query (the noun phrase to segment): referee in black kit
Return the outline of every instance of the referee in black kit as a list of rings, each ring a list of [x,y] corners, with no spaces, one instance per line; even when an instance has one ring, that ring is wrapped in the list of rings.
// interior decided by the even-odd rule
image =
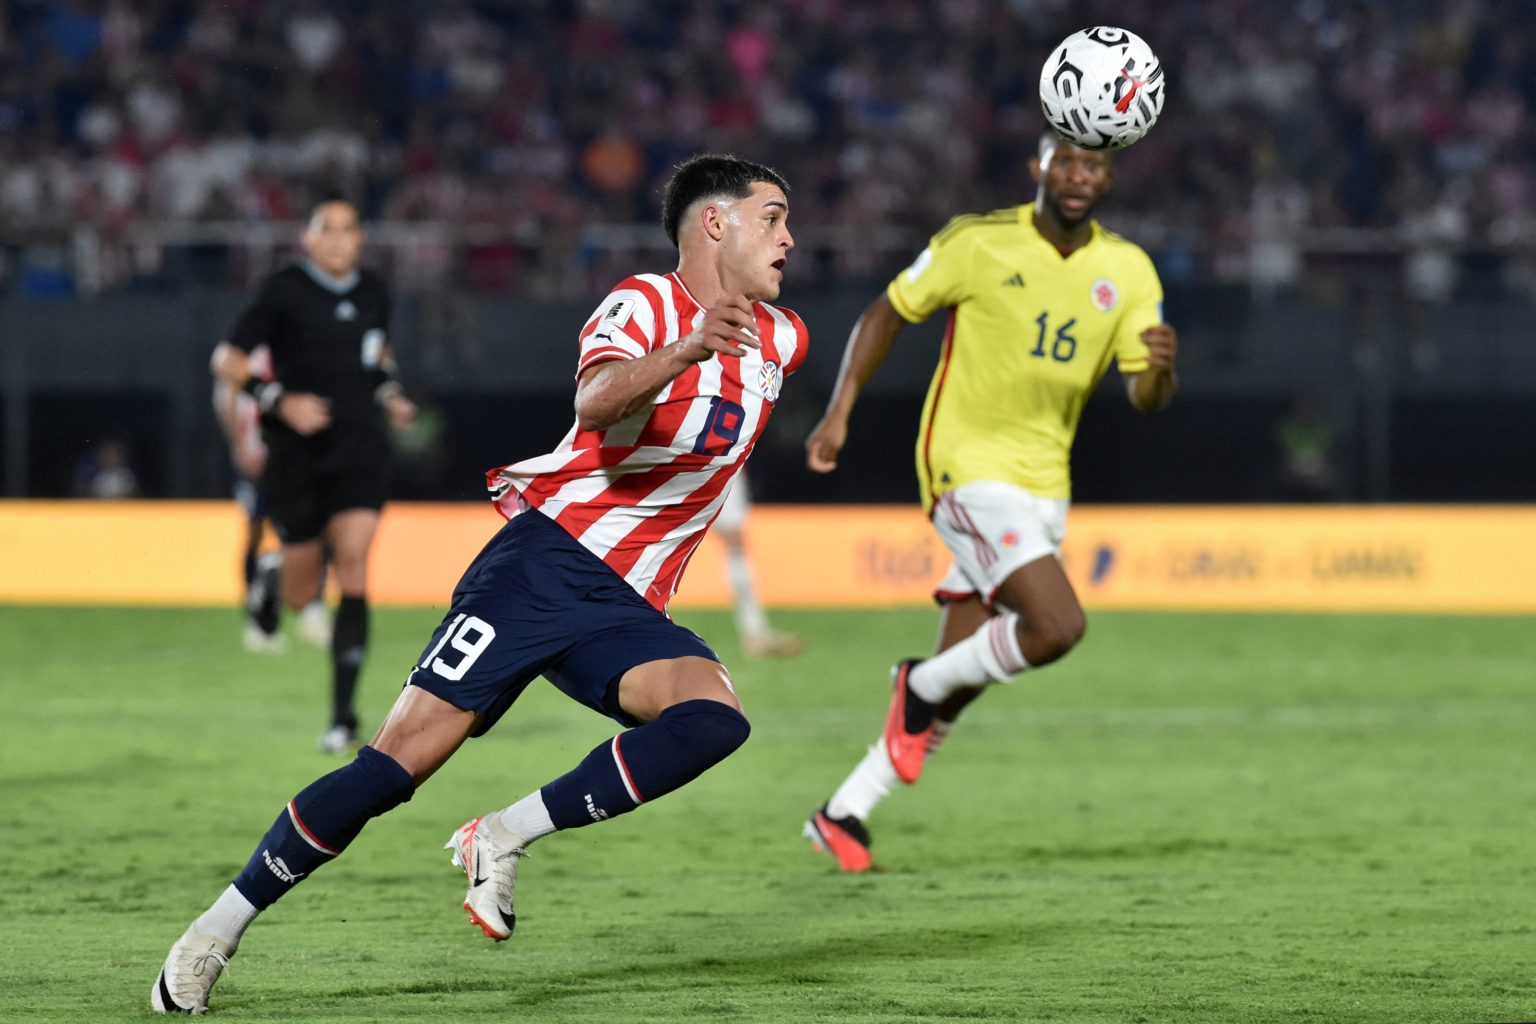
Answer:
[[[299,609],[316,594],[328,542],[341,595],[332,635],[333,703],[331,724],[319,741],[323,752],[347,753],[358,739],[353,696],[368,644],[367,560],[388,486],[390,447],[387,420],[400,429],[412,425],[416,410],[398,381],[388,335],[392,299],[382,278],[357,266],[364,238],[356,206],[342,198],[326,198],[315,206],[301,238],[305,258],[267,276],[254,300],[241,313],[229,337],[215,348],[211,366],[216,377],[253,395],[261,407],[263,436],[270,452],[261,483],[282,548],[282,595],[290,609]],[[251,375],[248,354],[264,343],[270,349],[274,379],[267,382]]]

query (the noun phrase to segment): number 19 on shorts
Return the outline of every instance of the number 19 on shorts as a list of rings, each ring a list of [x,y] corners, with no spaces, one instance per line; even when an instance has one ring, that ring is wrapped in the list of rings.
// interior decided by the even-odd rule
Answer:
[[[493,641],[496,635],[494,627],[478,617],[461,613],[444,629],[442,638],[425,656],[419,665],[420,669],[428,669],[451,682],[461,680],[474,663]],[[439,656],[446,646],[450,647],[460,655],[455,662],[450,662]]]

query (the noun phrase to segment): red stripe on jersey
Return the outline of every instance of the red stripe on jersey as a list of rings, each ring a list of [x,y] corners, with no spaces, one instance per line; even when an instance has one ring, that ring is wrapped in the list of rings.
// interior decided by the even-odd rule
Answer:
[[[702,371],[702,364],[694,363],[675,378],[667,390],[667,398],[655,410],[636,441],[640,445],[670,445],[677,437],[685,422],[697,392],[698,384]],[[673,274],[665,278],[670,286],[672,300],[677,312],[677,328],[679,339],[692,332],[693,320],[701,309]]]
[[[638,437],[637,444],[663,446],[670,445],[682,429],[693,402],[697,395],[698,382],[702,372],[701,365],[696,363],[681,373],[671,384],[667,400],[657,406]]]
[[[661,541],[681,524],[688,521],[714,498],[735,474],[728,471],[720,471],[701,487],[676,504],[677,515],[673,516],[656,515],[637,523],[609,553],[603,560],[618,574],[626,577],[646,553],[649,547]],[[651,602],[663,608],[668,593],[662,592],[660,601]],[[653,596],[648,592],[643,595],[651,601]]]
[[[695,313],[705,307],[696,301],[675,271],[666,275],[666,279],[670,285],[673,301],[679,312],[679,333],[682,334],[682,323],[690,322]]]
[[[783,367],[786,377],[798,370],[805,360],[808,349],[808,330],[802,320],[791,310],[780,307],[779,311],[789,320],[795,331],[796,339],[796,347],[788,365]]]
[[[776,319],[760,304],[754,304],[755,328],[762,345],[761,350],[764,361],[772,361],[784,368],[784,359],[777,345],[776,337],[778,326]]]
[[[706,529],[701,529],[684,543],[679,545],[662,563],[658,569],[651,585],[642,595],[657,608],[664,609],[677,589],[684,569],[706,533]],[[720,494],[734,477],[734,473],[720,471],[698,492],[689,498],[704,497],[706,504]]]
[[[934,423],[936,422],[939,404],[953,353],[956,316],[952,310],[947,325],[941,353],[941,361],[938,382],[935,388],[934,398],[922,442],[922,455],[924,471],[927,477],[930,496],[934,491],[934,478],[930,453]],[[932,517],[932,507],[928,513]]]
[[[616,346],[604,346],[591,350],[583,355],[578,365],[578,376],[588,368],[600,362],[630,359],[636,358],[632,352]]]
[[[701,531],[687,543],[681,546],[662,564],[646,596],[648,601],[663,609],[675,594],[683,574],[692,556],[702,541],[705,532]]]
[[[632,317],[627,323],[620,328],[621,332],[628,338],[636,343],[641,348],[643,353],[647,354],[657,347],[652,339],[647,336],[642,328],[641,328]]]
[[[655,351],[666,343],[668,333],[663,299],[657,288],[652,284],[637,277],[630,277],[618,287],[636,290],[645,297],[651,309],[653,317],[653,329],[650,337],[643,340],[647,352]]]
[[[636,472],[619,477],[599,494],[589,501],[568,505],[555,517],[555,521],[578,539],[595,523],[615,507],[635,506],[669,480],[672,474],[652,470]]]
[[[672,516],[653,516],[639,523],[624,538],[620,545],[627,550],[621,551],[616,547],[604,560],[621,576],[627,576],[651,545],[660,542],[681,524],[688,521],[724,491],[750,452],[750,444],[735,463],[714,473],[708,480],[677,504],[677,513]],[[675,587],[675,583],[668,585],[665,579],[666,567],[674,561],[683,548],[691,549],[691,544],[683,544],[664,561],[656,577],[656,583],[643,595],[659,608],[664,607]],[[709,464],[716,457],[698,454],[695,468]],[[693,537],[692,545],[696,545],[703,535],[708,524],[704,524]],[[659,594],[659,600],[653,600],[653,594]]]
[[[524,498],[531,506],[538,507],[554,495],[569,481],[587,476],[594,471],[608,468],[618,464],[629,454],[627,449],[619,447],[608,448],[592,447],[577,450],[576,454],[557,471],[543,474],[531,482],[522,492]]]

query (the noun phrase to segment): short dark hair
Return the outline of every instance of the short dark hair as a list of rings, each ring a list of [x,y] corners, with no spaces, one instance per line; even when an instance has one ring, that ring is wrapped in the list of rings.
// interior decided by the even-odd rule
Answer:
[[[350,196],[341,190],[335,188],[322,190],[310,205],[308,220],[312,220],[322,207],[334,203],[349,205],[358,215],[361,220],[361,208]]]
[[[697,200],[716,197],[743,198],[749,195],[753,184],[760,182],[773,184],[788,194],[789,186],[782,177],[770,167],[732,155],[705,154],[692,157],[677,166],[666,186],[662,206],[662,223],[670,241],[677,247],[680,224],[685,211]]]

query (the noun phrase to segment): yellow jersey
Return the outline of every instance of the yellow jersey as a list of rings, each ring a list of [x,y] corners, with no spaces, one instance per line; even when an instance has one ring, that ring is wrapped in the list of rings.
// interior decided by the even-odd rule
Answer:
[[[1034,227],[1031,204],[985,214],[963,215],[952,220],[887,288],[888,299],[905,321],[920,322],[942,307],[952,309],[941,356],[925,400],[916,455],[924,510],[931,512],[936,495],[971,481],[990,480],[1012,483],[1042,497],[1070,499],[1069,454],[1082,408],[1114,359],[1123,374],[1146,370],[1150,358],[1140,332],[1162,322],[1162,285],[1144,250],[1092,221],[1090,242],[1065,257]]]

